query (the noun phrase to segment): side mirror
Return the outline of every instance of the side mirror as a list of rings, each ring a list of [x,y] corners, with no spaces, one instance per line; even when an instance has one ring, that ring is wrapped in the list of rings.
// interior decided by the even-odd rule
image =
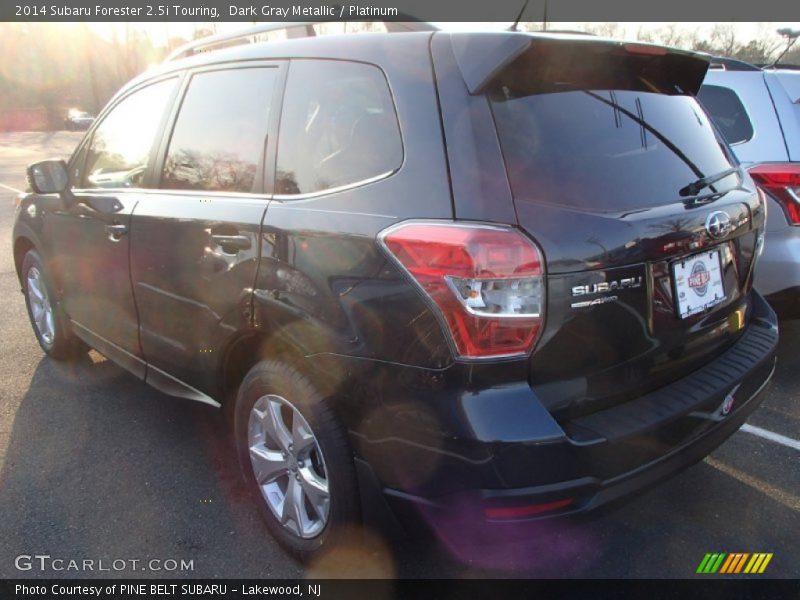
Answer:
[[[36,193],[43,194],[48,194],[55,193],[62,194],[68,190],[69,180],[66,163],[62,160],[46,160],[29,165],[27,169],[27,178],[32,190]]]

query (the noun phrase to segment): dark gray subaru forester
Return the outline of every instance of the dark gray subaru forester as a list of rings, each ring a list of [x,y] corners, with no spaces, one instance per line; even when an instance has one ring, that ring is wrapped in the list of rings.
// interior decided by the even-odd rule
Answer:
[[[349,526],[465,525],[463,531],[519,529],[524,522],[585,511],[649,485],[699,460],[739,428],[759,403],[774,367],[778,333],[774,314],[751,284],[763,237],[765,200],[736,162],[694,98],[709,64],[704,56],[662,47],[556,34],[450,33],[392,24],[388,33],[297,38],[232,46],[229,35],[194,44],[122,89],[98,118],[67,164],[48,160],[28,168],[32,192],[21,201],[13,233],[15,263],[37,339],[48,356],[64,360],[91,346],[165,393],[229,409],[241,468],[272,533],[292,553],[305,559],[335,543]]]

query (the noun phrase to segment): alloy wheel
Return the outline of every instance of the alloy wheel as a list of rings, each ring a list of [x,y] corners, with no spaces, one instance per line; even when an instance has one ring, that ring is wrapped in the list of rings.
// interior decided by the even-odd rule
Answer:
[[[306,539],[315,537],[323,530],[328,520],[330,509],[329,484],[323,454],[314,433],[303,415],[285,398],[272,394],[260,397],[254,404],[250,412],[248,428],[248,443],[250,460],[254,475],[262,495],[274,516],[282,526],[295,535]]]
[[[53,345],[55,334],[54,313],[41,272],[37,267],[33,266],[28,270],[27,279],[27,290],[33,322],[40,337],[47,346]]]

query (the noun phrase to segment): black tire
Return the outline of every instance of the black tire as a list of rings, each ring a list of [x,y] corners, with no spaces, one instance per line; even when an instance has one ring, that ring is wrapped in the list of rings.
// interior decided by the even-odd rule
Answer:
[[[277,360],[265,360],[255,365],[247,374],[238,390],[233,412],[234,435],[237,455],[248,490],[257,505],[271,533],[286,550],[302,562],[309,562],[315,557],[330,550],[346,540],[353,541],[360,518],[359,495],[353,458],[345,430],[312,381],[293,366]],[[304,538],[287,529],[269,507],[256,479],[250,457],[248,430],[251,411],[257,400],[269,394],[283,398],[299,411],[310,427],[323,456],[329,494],[329,513],[324,528],[312,538]]]
[[[24,257],[21,270],[22,284],[28,315],[37,341],[44,352],[53,359],[65,361],[75,359],[88,348],[72,332],[68,319],[56,298],[51,280],[37,251],[31,248]],[[51,336],[45,337],[37,326],[34,316],[28,281],[29,275],[34,268],[38,271],[42,285],[46,291],[52,311],[53,316],[52,320],[53,330]]]

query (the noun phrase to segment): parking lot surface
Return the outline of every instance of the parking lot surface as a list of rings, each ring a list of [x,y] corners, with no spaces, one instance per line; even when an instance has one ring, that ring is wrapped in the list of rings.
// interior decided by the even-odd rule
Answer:
[[[487,540],[472,544],[439,540],[384,542],[373,536],[305,568],[292,560],[272,540],[242,491],[220,413],[211,407],[165,395],[150,388],[93,351],[80,363],[67,365],[45,358],[32,335],[14,269],[11,247],[14,195],[25,187],[24,166],[37,159],[68,156],[82,133],[0,133],[0,304],[0,515],[0,577],[62,576],[229,577],[268,578],[317,576],[430,578],[445,577],[705,577],[694,574],[706,552],[774,553],[763,577],[800,578],[800,378],[800,321],[782,322],[778,367],[764,403],[743,428],[704,461],[641,495],[577,522],[541,524],[525,540]],[[66,561],[42,569],[37,561],[26,571],[17,556],[39,554]],[[95,560],[90,569],[67,569],[69,561]],[[191,562],[191,568],[180,569],[180,561]]]

